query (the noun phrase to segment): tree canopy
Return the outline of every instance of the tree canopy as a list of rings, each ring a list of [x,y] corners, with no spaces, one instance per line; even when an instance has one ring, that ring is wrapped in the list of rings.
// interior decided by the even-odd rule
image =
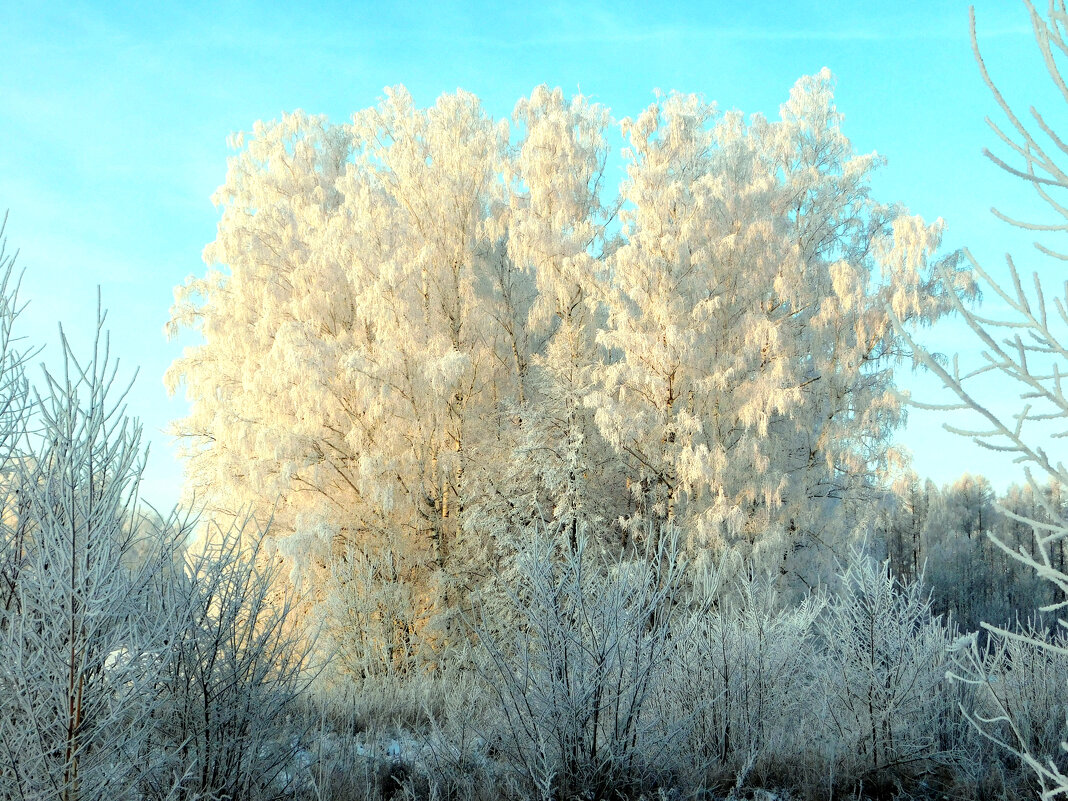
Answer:
[[[473,95],[458,91],[421,110],[401,86],[342,125],[296,111],[238,138],[225,183],[214,196],[222,211],[216,240],[205,249],[206,274],[177,288],[171,329],[193,328],[203,337],[168,372],[172,387],[184,386],[193,409],[174,429],[184,443],[191,489],[222,512],[250,506],[273,521],[278,545],[298,569],[327,572],[343,551],[390,555],[391,574],[444,588],[461,576],[475,577],[534,523],[559,522],[572,539],[595,522],[622,543],[639,543],[669,521],[681,525],[693,550],[732,544],[764,551],[792,572],[809,546],[837,545],[896,463],[889,437],[904,419],[893,385],[894,366],[907,351],[889,315],[921,325],[936,320],[973,291],[970,274],[938,251],[941,228],[870,196],[870,180],[882,157],[854,152],[834,103],[832,76],[826,70],[797,82],[775,120],[724,111],[696,96],[670,94],[618,126],[626,142],[618,164],[611,158],[615,124],[606,108],[543,86],[518,102],[511,120],[493,120]],[[614,192],[606,176],[619,165],[625,174]]]

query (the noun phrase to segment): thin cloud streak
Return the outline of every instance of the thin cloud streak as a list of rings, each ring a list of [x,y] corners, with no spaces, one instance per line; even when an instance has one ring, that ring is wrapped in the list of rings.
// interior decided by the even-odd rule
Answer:
[[[235,36],[231,31],[226,38],[227,46],[259,52],[273,45],[308,46],[315,45],[320,51],[327,50],[338,52],[350,51],[361,45],[403,42],[448,43],[455,46],[476,47],[492,50],[511,50],[520,48],[611,45],[661,44],[667,41],[756,43],[761,42],[837,42],[952,41],[960,38],[959,31],[943,30],[882,31],[871,29],[855,29],[840,31],[808,29],[782,30],[764,30],[756,28],[697,28],[686,26],[669,26],[637,31],[602,32],[590,31],[518,38],[498,38],[429,30],[415,31],[384,30],[356,41],[343,35],[324,37],[311,32],[296,36],[278,37],[272,42],[257,31]],[[979,31],[982,39],[1031,36],[1031,28],[1015,26]]]

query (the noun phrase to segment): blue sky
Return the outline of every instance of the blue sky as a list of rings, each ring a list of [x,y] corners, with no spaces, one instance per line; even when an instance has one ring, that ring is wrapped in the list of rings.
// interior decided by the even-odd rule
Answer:
[[[404,83],[422,106],[458,86],[478,94],[491,114],[507,117],[517,99],[542,82],[594,97],[620,118],[636,114],[652,100],[655,89],[697,92],[725,107],[775,115],[797,78],[828,65],[837,76],[837,106],[846,114],[845,130],[859,151],[876,150],[890,159],[874,183],[877,197],[947,221],[946,248],[968,245],[987,265],[996,266],[1007,248],[1025,254],[1027,240],[992,220],[991,204],[1024,214],[1036,208],[1032,199],[979,155],[994,139],[982,120],[994,110],[971,55],[965,2],[678,2],[666,11],[644,3],[489,4],[485,3],[49,3],[6,0],[0,6],[0,211],[10,209],[7,237],[25,269],[23,334],[57,351],[56,323],[62,320],[77,342],[88,344],[98,284],[102,289],[115,355],[141,372],[129,400],[153,447],[143,495],[164,508],[177,500],[182,475],[163,429],[185,409],[183,400],[167,398],[160,377],[182,346],[162,337],[174,286],[204,269],[199,254],[213,236],[218,215],[209,198],[225,175],[227,135],[296,108],[342,120],[377,101],[385,86]],[[989,66],[1009,96],[1031,104],[1041,71],[1023,4],[985,0],[976,4],[980,38]],[[915,413],[900,440],[914,452],[916,471],[944,483],[966,470],[986,473],[1001,485],[1012,475],[1002,460],[940,431],[934,415]],[[973,342],[958,326],[942,326],[927,336],[939,350],[968,352]],[[903,382],[930,396],[932,382],[906,376]]]

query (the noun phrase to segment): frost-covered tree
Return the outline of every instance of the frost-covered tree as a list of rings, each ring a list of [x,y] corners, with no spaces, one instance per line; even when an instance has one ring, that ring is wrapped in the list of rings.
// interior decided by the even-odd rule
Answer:
[[[191,278],[177,291],[171,326],[194,326],[213,347],[190,348],[173,369],[201,399],[178,430],[189,452],[188,486],[198,496],[211,499],[214,510],[235,513],[251,493],[275,495],[280,484],[291,481],[320,497],[331,499],[348,483],[346,474],[337,470],[354,457],[344,443],[344,432],[327,438],[343,399],[333,396],[326,372],[333,366],[325,358],[351,303],[337,288],[345,284],[336,263],[319,259],[321,231],[341,202],[334,187],[348,154],[346,141],[322,119],[295,113],[272,125],[256,124],[244,151],[230,161],[228,180],[214,197],[224,208],[218,238],[204,252],[210,268],[204,278]],[[340,449],[340,455],[315,474],[317,450],[329,455]],[[306,400],[320,407],[315,419],[301,421]],[[295,369],[301,370],[302,381],[291,381]]]
[[[732,540],[775,541],[780,564],[790,549],[832,540],[856,501],[882,480],[887,436],[901,420],[890,388],[900,341],[888,326],[887,302],[905,319],[927,323],[949,309],[949,296],[969,290],[966,275],[933,271],[940,229],[868,198],[868,179],[879,158],[855,155],[842,132],[828,72],[798,82],[777,122],[720,114],[693,96],[661,99],[624,128],[630,138],[627,175],[617,199],[609,194],[608,110],[541,86],[517,104],[512,125],[490,119],[475,97],[459,91],[421,109],[401,87],[342,126],[297,112],[242,136],[217,199],[223,210],[216,240],[204,250],[209,272],[177,289],[170,329],[193,328],[204,338],[171,366],[172,388],[184,383],[192,413],[174,428],[185,444],[190,490],[207,498],[213,513],[248,507],[272,523],[272,541],[316,597],[340,588],[336,562],[354,553],[391,569],[369,573],[377,583],[394,574],[419,586],[403,619],[425,626],[486,578],[532,527],[551,525],[576,544],[581,529],[639,538],[675,517],[695,547]]]
[[[600,313],[598,285],[606,268],[605,256],[611,242],[608,229],[618,209],[606,199],[605,173],[608,160],[608,110],[579,96],[566,103],[561,91],[541,86],[517,104],[513,116],[522,133],[512,164],[514,182],[507,216],[509,257],[518,270],[531,274],[535,292],[524,322],[532,350],[519,397],[519,422],[513,466],[518,492],[527,502],[516,511],[530,516],[532,504],[560,522],[573,547],[577,542],[580,524],[612,518],[616,462],[593,423],[593,412],[585,402],[596,389],[598,354],[596,339]]]
[[[381,106],[354,116],[356,163],[342,189],[353,206],[353,231],[365,235],[353,242],[352,258],[366,276],[355,308],[367,319],[370,338],[349,355],[348,367],[363,397],[378,397],[359,479],[394,521],[412,506],[414,532],[428,539],[437,563],[442,566],[456,544],[472,494],[465,475],[483,436],[493,436],[494,395],[509,394],[507,373],[517,371],[505,350],[505,336],[492,306],[494,270],[502,260],[498,217],[505,198],[499,175],[505,132],[487,116],[474,96],[463,93],[443,97],[427,111],[416,110],[406,91],[391,92]]]
[[[15,548],[19,568],[0,614],[0,795],[6,798],[107,799],[138,798],[139,784],[160,757],[146,748],[155,716],[164,705],[156,688],[157,668],[168,660],[168,628],[151,592],[153,576],[173,551],[175,542],[159,538],[150,549],[138,547],[137,489],[143,463],[138,424],[125,416],[106,342],[99,329],[90,358],[80,362],[62,334],[61,372],[45,372],[43,389],[35,393],[34,413],[18,436],[19,454],[4,470],[3,564],[12,564],[10,549]],[[8,283],[3,312],[12,313],[14,296]],[[3,384],[10,386],[13,377],[5,374]]]
[[[827,522],[879,482],[891,458],[887,437],[902,421],[893,388],[893,365],[903,350],[885,307],[922,325],[947,313],[956,294],[970,291],[967,274],[955,270],[955,258],[936,258],[941,228],[869,198],[869,180],[881,158],[856,154],[841,129],[841,116],[834,104],[829,71],[798,81],[777,121],[726,114],[692,96],[667,96],[624,125],[630,141],[621,245],[614,253],[604,295],[609,317],[599,339],[609,351],[596,411],[602,434],[626,455],[631,468],[630,486],[644,515],[665,520],[682,516],[701,543],[759,539],[778,529],[792,549],[832,539]]]
[[[26,429],[27,417],[32,406],[30,389],[26,376],[26,363],[31,355],[18,347],[13,328],[21,307],[18,300],[18,275],[15,271],[16,254],[9,254],[4,234],[7,218],[6,214],[0,228],[0,503],[8,521],[0,526],[0,616],[12,610],[17,600],[17,584],[26,557],[27,525],[11,525],[12,521],[22,520],[26,501],[18,491],[17,475],[20,450],[23,446],[22,436]]]
[[[828,613],[818,625],[827,653],[826,677],[818,684],[822,691],[822,735],[827,738],[834,762],[841,760],[841,769],[862,779],[878,779],[881,771],[917,769],[940,759],[939,716],[945,712],[936,701],[945,676],[944,662],[951,637],[941,620],[932,616],[928,595],[920,583],[901,585],[891,574],[888,561],[881,564],[857,556],[844,575],[842,591],[829,603]]]
[[[1063,507],[1037,483],[1044,478],[1054,480],[1058,488],[1068,480],[1068,471],[1053,445],[1064,433],[1068,410],[1063,384],[1068,367],[1068,295],[1050,296],[1037,268],[1030,283],[1023,281],[1014,259],[1008,256],[1005,278],[1000,279],[965,252],[987,295],[999,303],[994,311],[959,310],[983,349],[976,365],[942,364],[921,348],[915,352],[953,394],[956,401],[933,406],[949,412],[969,412],[975,422],[946,426],[1023,464],[1030,488],[1044,514],[1034,515],[1004,508],[1008,515],[1033,531],[1031,542],[994,541],[1013,558],[1031,568],[1055,587],[1058,597],[1046,610],[1059,613],[1068,598],[1068,575],[1060,557],[1068,531],[1068,518]],[[1031,186],[1052,217],[1039,221],[1020,220],[995,210],[997,218],[1042,237],[1035,245],[1037,252],[1057,263],[1068,258],[1055,238],[1068,231],[1068,211],[1063,202],[1068,176],[1064,162],[1065,144],[1048,117],[1032,106],[1028,116],[1019,115],[995,85],[979,52],[974,14],[971,19],[972,43],[982,76],[1003,116],[1001,122],[988,121],[1006,155],[983,151],[997,166]],[[1062,760],[1054,758],[1068,738],[1068,726],[1062,709],[1055,711],[1058,733],[1037,744],[1015,708],[1000,697],[998,683],[1006,678],[1000,671],[988,672],[991,666],[978,648],[968,644],[961,649],[961,677],[985,689],[990,706],[975,718],[988,733],[998,721],[1006,721],[1010,729],[1003,742],[1015,750],[1039,779],[1043,798],[1063,797],[1068,791]],[[1037,46],[1056,94],[1068,101],[1062,66],[1068,52],[1065,36],[1068,16],[1063,0],[1052,0],[1044,14],[1029,0],[1024,0]],[[1008,640],[1061,657],[1067,652],[1062,638],[1050,640],[1039,630],[1017,630],[985,624],[994,640]],[[1016,411],[1004,414],[994,402],[1010,387],[1019,394]],[[1060,684],[1068,679],[1058,667]]]
[[[984,477],[965,474],[959,479],[943,488],[932,505],[921,536],[926,564],[926,579],[933,591],[937,614],[951,614],[964,629],[973,629],[990,609],[988,596],[1004,587],[1004,577],[996,574],[1004,567],[994,555],[988,536],[999,528],[1002,519],[994,508],[995,497],[989,481]]]
[[[430,110],[417,110],[405,90],[396,90],[378,107],[356,114],[351,125],[334,127],[299,113],[254,130],[247,147],[232,161],[227,182],[217,197],[225,206],[217,240],[206,252],[208,262],[226,267],[180,289],[173,323],[198,325],[206,340],[173,366],[172,376],[185,382],[196,404],[179,431],[188,434],[191,485],[208,493],[215,505],[249,504],[262,518],[272,513],[279,546],[321,588],[335,555],[349,546],[390,552],[422,581],[450,558],[468,502],[465,470],[480,436],[491,436],[492,408],[487,399],[499,390],[509,363],[498,360],[500,327],[486,308],[492,296],[491,270],[501,258],[492,210],[501,204],[498,177],[502,135],[471,95],[445,96]]]
[[[899,477],[893,484],[881,508],[875,528],[875,536],[885,544],[885,551],[895,575],[906,581],[918,580],[923,572],[928,553],[922,536],[933,505],[940,496],[938,489],[930,480],[922,481],[916,473],[910,470]]]

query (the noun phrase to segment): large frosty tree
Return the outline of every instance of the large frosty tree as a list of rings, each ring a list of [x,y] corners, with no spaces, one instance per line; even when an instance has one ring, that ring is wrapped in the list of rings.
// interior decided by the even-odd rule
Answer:
[[[421,110],[401,87],[342,126],[297,112],[240,137],[217,201],[223,209],[216,240],[204,251],[209,273],[178,288],[171,326],[195,328],[203,337],[169,371],[173,387],[184,384],[193,410],[176,428],[187,448],[189,489],[221,511],[271,516],[279,550],[320,589],[358,573],[365,581],[416,586],[403,611],[388,603],[368,615],[396,631],[402,652],[453,587],[475,587],[506,545],[532,525],[553,521],[574,540],[591,524],[639,539],[671,519],[690,527],[694,547],[740,538],[755,544],[776,531],[795,545],[827,539],[826,524],[883,479],[887,436],[902,420],[890,390],[901,341],[888,325],[887,303],[903,318],[923,322],[939,317],[969,284],[962,273],[933,269],[939,229],[868,197],[869,176],[880,158],[856,155],[842,132],[828,72],[798,82],[777,121],[724,114],[691,95],[662,98],[624,127],[627,176],[615,196],[605,184],[611,167],[608,110],[543,86],[517,104],[512,125],[492,120],[474,96],[460,92]]]
[[[506,215],[509,262],[532,283],[528,311],[519,323],[531,352],[528,368],[522,371],[510,482],[498,488],[512,497],[507,501],[509,516],[519,521],[536,517],[556,519],[568,533],[572,546],[577,544],[579,528],[611,518],[613,505],[610,499],[619,482],[619,474],[607,466],[617,463],[599,439],[587,401],[596,388],[596,366],[600,360],[596,345],[599,305],[597,282],[606,269],[606,253],[611,241],[608,230],[618,211],[603,186],[608,158],[607,132],[609,112],[580,96],[566,102],[561,91],[540,87],[516,105],[514,119],[524,135],[511,157],[510,205]]]
[[[841,116],[833,104],[831,75],[826,71],[798,82],[776,121],[725,114],[691,96],[670,96],[625,125],[630,141],[623,244],[615,254],[605,296],[609,322],[599,336],[611,355],[605,363],[597,417],[604,435],[628,456],[639,507],[655,518],[681,517],[701,543],[742,539],[753,543],[777,529],[791,548],[828,540],[827,526],[880,483],[890,460],[889,437],[903,419],[893,392],[893,367],[903,350],[885,309],[889,305],[903,318],[926,324],[946,313],[955,294],[968,291],[968,277],[947,260],[944,273],[935,268],[940,228],[869,198],[869,179],[880,157],[856,154],[841,130]]]
[[[354,547],[353,559],[388,553],[379,578],[426,583],[429,573],[447,562],[469,499],[465,470],[480,437],[491,436],[490,425],[472,426],[492,411],[491,396],[511,393],[504,332],[495,314],[494,271],[502,260],[497,209],[503,206],[503,186],[498,177],[504,136],[471,95],[445,96],[429,110],[417,110],[405,90],[395,90],[378,107],[356,114],[351,125],[334,127],[299,113],[255,130],[248,147],[232,160],[228,181],[218,194],[225,207],[218,237],[205,258],[227,266],[228,276],[189,282],[180,294],[176,323],[194,319],[205,334],[205,345],[190,351],[174,368],[197,401],[183,431],[189,436],[192,485],[206,489],[212,502],[249,504],[262,515],[273,514],[282,552],[294,557],[295,567],[323,579],[336,555]],[[199,295],[201,304],[180,305]]]

